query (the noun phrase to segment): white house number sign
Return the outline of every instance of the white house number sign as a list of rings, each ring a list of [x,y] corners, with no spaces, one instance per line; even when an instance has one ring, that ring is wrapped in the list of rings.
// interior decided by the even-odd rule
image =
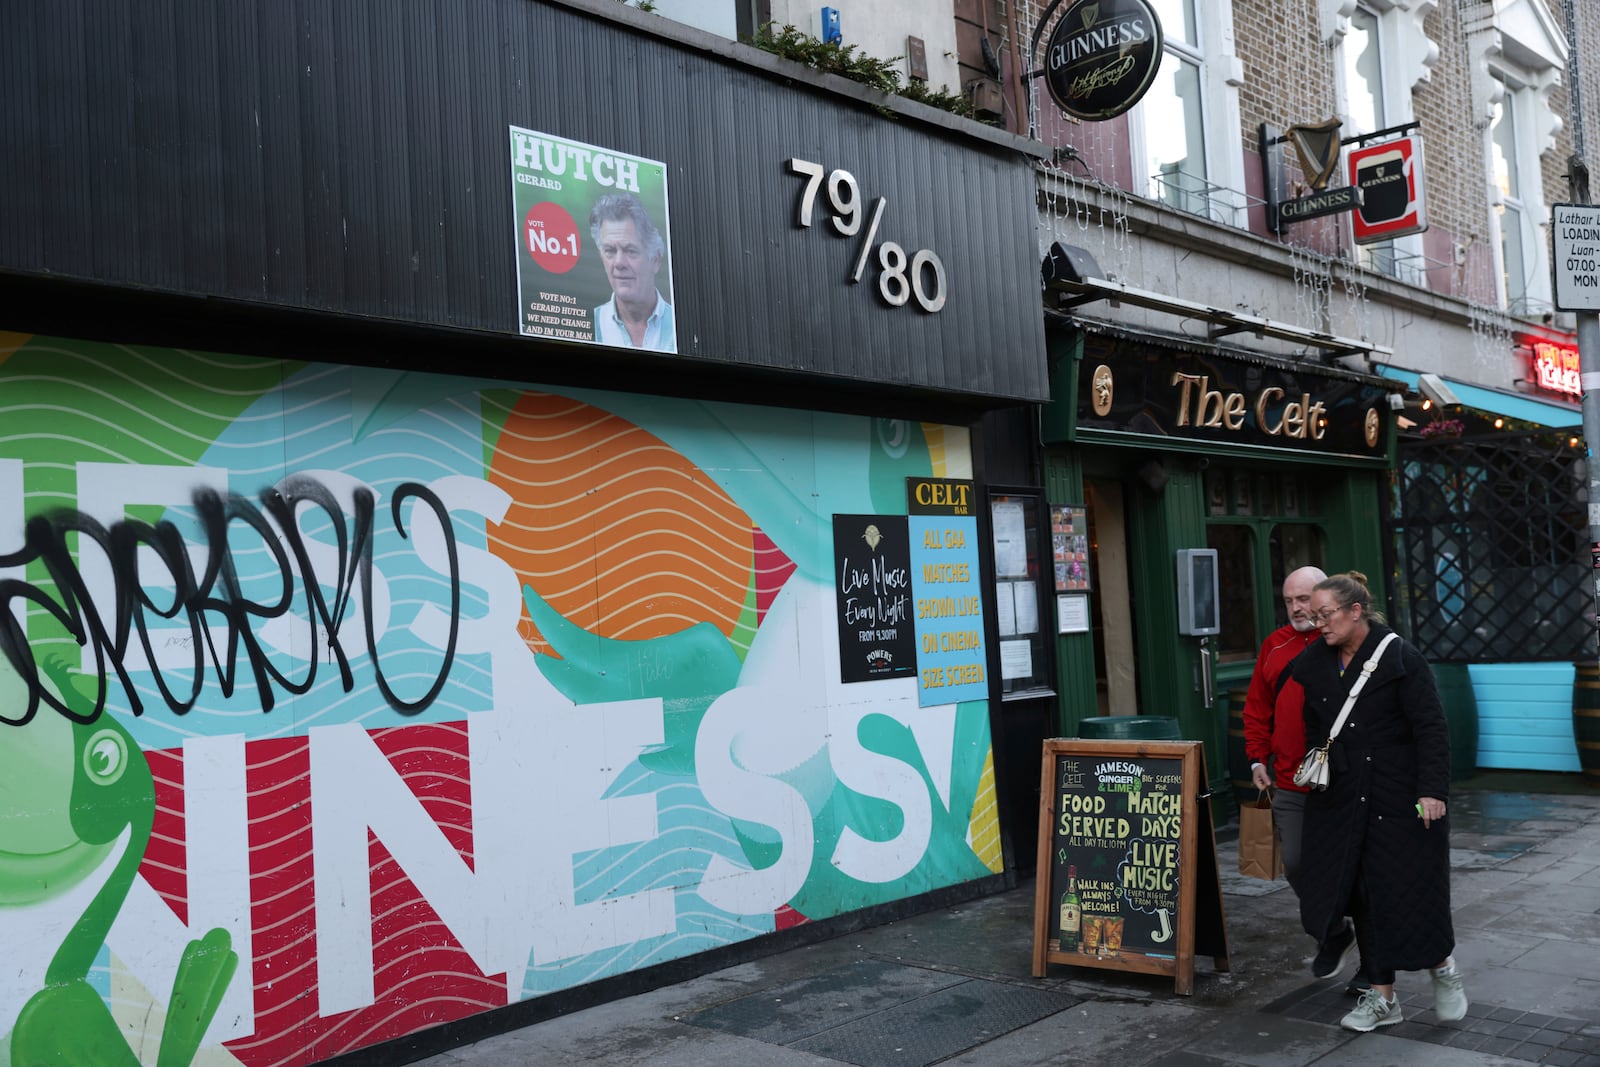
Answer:
[[[924,312],[937,313],[946,303],[946,274],[941,258],[931,249],[920,249],[909,256],[897,242],[887,240],[874,244],[888,199],[880,195],[873,205],[865,236],[860,240],[854,264],[848,278],[852,284],[859,283],[874,246],[879,270],[878,293],[887,304],[898,309],[913,299]],[[826,179],[827,206],[831,211],[829,221],[836,235],[843,238],[855,237],[862,230],[863,206],[859,181],[844,169],[827,170],[822,164],[792,157],[787,162],[788,172],[806,179],[798,201],[797,226],[810,228],[819,191]]]

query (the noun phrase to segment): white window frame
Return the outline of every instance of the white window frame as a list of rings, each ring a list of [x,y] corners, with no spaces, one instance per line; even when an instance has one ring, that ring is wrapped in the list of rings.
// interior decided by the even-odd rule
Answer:
[[[1437,6],[1439,0],[1321,0],[1322,24],[1327,42],[1334,51],[1336,110],[1343,123],[1341,137],[1375,131],[1357,130],[1351,117],[1350,90],[1345,74],[1345,46],[1352,19],[1359,8],[1373,17],[1376,24],[1382,74],[1382,103],[1385,129],[1414,122],[1413,91],[1428,80],[1439,55],[1438,45],[1424,33],[1424,20]],[[1394,271],[1385,273],[1417,286],[1427,286],[1427,271],[1422,234],[1410,234],[1385,242],[1393,248]]]
[[[1499,104],[1512,114],[1518,189],[1513,203],[1508,204],[1493,176],[1493,122],[1487,127],[1486,144],[1490,162],[1489,182],[1490,218],[1499,305],[1519,317],[1536,318],[1553,309],[1550,271],[1547,256],[1547,231],[1550,209],[1544,198],[1541,159],[1539,147],[1541,111],[1548,114],[1548,90],[1542,95],[1537,88],[1519,83],[1515,74],[1494,63],[1490,68],[1503,86]],[[1524,291],[1516,295],[1507,288],[1503,248],[1503,206],[1514,207],[1521,222],[1520,241],[1526,275]]]
[[[1494,0],[1493,22],[1469,39],[1474,117],[1479,128],[1488,207],[1486,231],[1490,236],[1498,304],[1510,311],[1504,276],[1500,208],[1502,201],[1493,173],[1492,124],[1495,104],[1504,101],[1512,108],[1516,127],[1527,288],[1514,314],[1536,319],[1553,309],[1546,232],[1551,211],[1543,192],[1542,158],[1553,151],[1564,120],[1550,106],[1549,95],[1563,79],[1569,46],[1560,27],[1542,0]]]
[[[1202,132],[1205,145],[1206,181],[1210,187],[1208,218],[1240,229],[1248,225],[1248,206],[1240,128],[1239,89],[1244,80],[1242,60],[1238,57],[1235,45],[1232,0],[1194,0],[1197,47],[1173,41],[1167,42],[1167,49],[1198,61],[1200,75]],[[1141,103],[1129,112],[1129,139],[1133,172],[1132,193],[1155,200],[1160,192],[1151,173],[1146,143],[1145,108]]]

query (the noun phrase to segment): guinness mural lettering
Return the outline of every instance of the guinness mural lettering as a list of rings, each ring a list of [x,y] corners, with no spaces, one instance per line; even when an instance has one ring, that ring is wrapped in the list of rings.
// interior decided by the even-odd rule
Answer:
[[[1158,18],[1146,0],[1076,0],[1056,22],[1047,43],[1044,74],[1051,97],[1068,115],[1087,121],[1104,121],[1126,112],[1145,94],[1154,78],[1163,53],[1162,32]],[[1039,25],[1047,24],[1051,13],[1047,10]]]
[[[1323,454],[1383,459],[1387,428],[1392,422],[1382,386],[1352,374],[1237,359],[1221,352],[1193,352],[1104,337],[1089,337],[1080,366],[1075,419],[1078,430],[1308,450]]]

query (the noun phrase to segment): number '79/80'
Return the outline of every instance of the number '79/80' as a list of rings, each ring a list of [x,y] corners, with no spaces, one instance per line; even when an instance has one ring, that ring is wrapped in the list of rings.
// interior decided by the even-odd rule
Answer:
[[[879,269],[878,291],[889,306],[902,307],[913,297],[921,310],[937,313],[946,303],[946,277],[942,259],[931,249],[917,250],[908,260],[905,250],[896,242],[884,241],[876,245]],[[787,162],[788,172],[807,179],[798,204],[796,224],[803,229],[811,226],[819,188],[826,176],[828,205],[831,209],[830,223],[838,237],[853,237],[861,231],[863,218],[862,199],[858,180],[843,168],[827,171],[823,164],[791,157]],[[876,200],[849,279],[851,283],[859,283],[875,239],[888,198],[879,196]]]

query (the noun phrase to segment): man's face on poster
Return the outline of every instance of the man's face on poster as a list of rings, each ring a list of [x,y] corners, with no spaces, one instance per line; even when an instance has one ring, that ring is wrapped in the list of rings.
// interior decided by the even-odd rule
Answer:
[[[660,255],[649,253],[634,221],[629,219],[603,221],[599,230],[599,250],[608,280],[617,299],[626,305],[653,302],[656,290],[655,279],[660,266]]]

